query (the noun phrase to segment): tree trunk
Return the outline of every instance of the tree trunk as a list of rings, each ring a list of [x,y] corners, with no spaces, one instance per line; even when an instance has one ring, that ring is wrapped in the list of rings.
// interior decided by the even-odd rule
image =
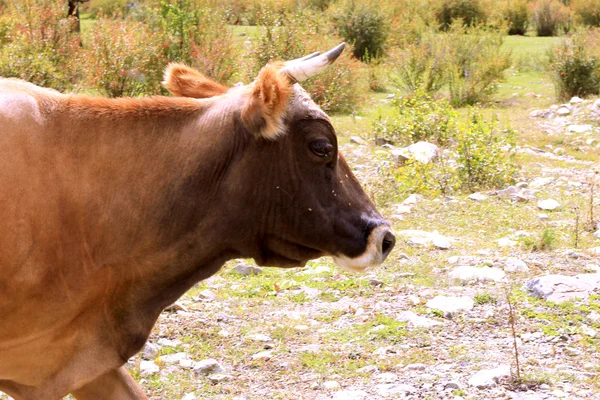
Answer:
[[[80,28],[79,7],[79,1],[77,0],[68,0],[68,6],[69,8],[67,17],[72,17],[73,15],[76,19],[76,25],[75,25],[73,30],[76,32],[80,32]]]

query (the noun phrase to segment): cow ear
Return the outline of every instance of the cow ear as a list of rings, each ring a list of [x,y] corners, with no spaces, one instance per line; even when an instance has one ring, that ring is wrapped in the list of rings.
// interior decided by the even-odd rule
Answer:
[[[180,97],[203,98],[207,98],[223,94],[229,91],[227,87],[211,80],[196,70],[181,64],[172,63],[167,66],[164,75],[163,86],[174,96]]]
[[[292,83],[287,75],[279,72],[281,68],[282,64],[270,64],[263,68],[260,72],[257,78],[250,87],[250,93],[241,114],[242,120],[248,129],[258,136],[273,140],[283,133],[284,129],[283,122],[286,113],[292,85]]]

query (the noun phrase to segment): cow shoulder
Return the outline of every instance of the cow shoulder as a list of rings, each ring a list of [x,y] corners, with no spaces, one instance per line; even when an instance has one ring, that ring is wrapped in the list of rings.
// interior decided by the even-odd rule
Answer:
[[[58,92],[51,89],[42,88],[30,83],[21,80],[8,78],[10,79],[0,79],[0,125],[8,126],[15,125],[21,126],[24,124],[34,123],[39,125],[43,121],[41,109],[47,104],[62,95]]]

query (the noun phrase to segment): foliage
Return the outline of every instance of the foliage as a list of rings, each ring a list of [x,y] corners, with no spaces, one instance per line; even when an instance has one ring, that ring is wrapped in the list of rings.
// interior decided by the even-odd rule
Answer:
[[[353,46],[353,52],[355,57],[363,61],[367,61],[372,58],[377,58],[384,54],[386,43],[389,33],[389,23],[381,9],[372,3],[361,3],[349,2],[338,10],[333,16],[334,24],[339,34],[342,38]]]
[[[464,25],[469,26],[473,26],[486,21],[486,14],[480,0],[441,0],[436,11],[436,18],[439,25],[442,30],[448,30],[455,20],[461,20]]]
[[[66,11],[62,5],[50,0],[25,0],[21,2],[12,2],[8,4],[0,20],[0,42],[4,44],[0,49],[0,76],[20,78],[40,85],[60,90],[72,89],[79,73],[77,65],[74,61],[79,48],[79,36],[73,32],[75,20],[65,18]]]
[[[385,120],[380,118],[375,124],[375,137],[382,137],[396,144],[409,144],[424,140],[442,144],[446,143],[448,139],[456,135],[456,126],[457,114],[445,99],[436,100],[423,90],[418,90],[411,94],[392,101],[393,111],[392,117]]]
[[[575,95],[583,97],[600,93],[600,49],[598,46],[598,40],[600,40],[600,30],[593,30],[591,31],[580,31],[567,38],[563,39],[561,43],[553,48],[549,55],[550,62],[549,66],[552,76],[557,96],[562,99],[567,99]]]
[[[95,0],[97,1],[86,3],[80,7],[80,11],[84,13],[88,13],[91,18],[97,18],[102,16],[109,17],[118,14],[125,15],[128,10],[128,0]]]
[[[532,9],[531,14],[532,18],[532,22],[538,36],[556,36],[563,30],[568,30],[570,21],[570,9],[559,2],[558,0],[537,0],[531,5]]]
[[[596,27],[600,27],[600,0],[574,0],[571,5],[571,7],[575,16],[578,21],[585,25]]]
[[[508,0],[503,10],[503,19],[507,22],[509,35],[525,35],[529,26],[529,12],[527,0]]]
[[[546,226],[539,237],[534,237],[526,236],[519,239],[520,244],[529,251],[536,252],[540,251],[551,250],[555,248],[557,239],[557,235],[555,230]]]
[[[250,79],[254,78],[260,69],[268,63],[275,60],[289,60],[302,57],[318,49],[325,49],[334,47],[340,41],[333,39],[323,40],[323,28],[318,17],[312,12],[306,11],[302,13],[277,15],[279,16],[266,15],[261,27],[261,34],[257,39],[251,51]],[[314,101],[326,111],[347,112],[354,110],[363,100],[362,96],[366,89],[366,82],[360,78],[359,64],[353,60],[348,52],[344,52],[336,62],[317,76],[302,83],[303,88],[310,94]],[[300,36],[304,40],[297,40]]]
[[[87,85],[100,91],[104,94],[112,97],[127,96],[136,96],[146,94],[160,94],[160,78],[166,62],[164,57],[161,53],[161,43],[146,24],[128,20],[100,18],[94,25],[89,38],[89,42],[82,54],[82,62],[87,72]]]

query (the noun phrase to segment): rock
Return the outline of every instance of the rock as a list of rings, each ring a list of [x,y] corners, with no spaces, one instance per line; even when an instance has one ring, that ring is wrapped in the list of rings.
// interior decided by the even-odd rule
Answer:
[[[505,262],[504,269],[504,271],[509,272],[525,272],[529,270],[527,264],[523,261],[517,258],[513,257],[508,257]]]
[[[547,220],[549,218],[548,215],[549,214],[541,213],[536,216],[536,218],[537,218],[541,220]]]
[[[179,366],[182,368],[186,369],[190,369],[193,367],[194,363],[195,362],[189,359],[185,358],[179,361]]]
[[[397,214],[407,214],[411,213],[412,209],[412,207],[408,205],[400,204],[398,204],[392,207],[392,213]]]
[[[183,400],[196,400],[197,398],[195,394],[193,393],[187,393],[180,399]]]
[[[161,338],[159,339],[158,339],[157,343],[159,346],[168,347],[174,347],[178,346],[181,342],[178,340],[173,340],[166,338]]]
[[[438,146],[434,144],[426,142],[421,141],[404,148],[392,150],[392,155],[395,156],[398,163],[402,163],[408,160],[414,160],[426,164],[430,162],[437,157],[439,150]]]
[[[423,199],[423,196],[416,194],[411,194],[401,203],[404,205],[408,205],[420,203]]]
[[[324,381],[322,385],[324,389],[331,390],[336,390],[341,388],[341,385],[336,381]]]
[[[572,299],[578,298],[583,299],[587,298],[594,289],[600,288],[600,272],[593,274],[580,274],[575,276],[555,275],[548,275],[535,278],[524,285],[524,289],[528,291],[533,295],[556,303],[560,303]]]
[[[417,392],[416,388],[410,385],[405,384],[389,383],[384,384],[379,384],[374,387],[380,395],[384,397],[390,397],[392,396],[396,399],[398,395],[404,395]]]
[[[366,400],[371,397],[368,393],[362,390],[343,390],[335,393],[331,400]]]
[[[468,198],[475,201],[483,201],[487,200],[488,197],[485,195],[481,193],[474,193],[470,195],[469,194]]]
[[[582,325],[580,328],[581,333],[592,338],[595,338],[597,335],[597,331],[590,327],[586,325]]]
[[[556,200],[552,199],[548,199],[544,200],[540,200],[537,204],[537,207],[543,210],[551,211],[560,208],[560,205]]]
[[[403,368],[406,370],[417,370],[421,371],[426,369],[427,367],[425,364],[421,363],[412,363],[414,364],[409,364]]]
[[[373,365],[369,365],[356,370],[356,372],[361,373],[365,373],[365,374],[377,372],[379,370],[377,366]]]
[[[426,307],[439,310],[447,314],[451,314],[460,311],[468,310],[472,309],[474,305],[474,300],[467,296],[456,297],[454,296],[442,296],[440,295],[430,300],[426,303]]]
[[[530,189],[531,188],[540,188],[547,185],[552,182],[556,180],[556,178],[554,177],[540,177],[533,179],[529,184]]]
[[[587,124],[583,124],[579,125],[576,124],[567,126],[567,132],[572,133],[583,133],[591,131],[593,128],[591,125]]]
[[[498,379],[505,377],[510,376],[510,365],[502,365],[494,369],[488,370],[481,370],[476,373],[468,380],[468,384],[475,387],[480,388],[487,388],[491,387],[496,386]]]
[[[442,325],[442,322],[431,319],[417,314],[411,311],[404,311],[397,314],[397,319],[400,321],[408,322],[410,326],[417,327],[430,327],[440,325]]]
[[[202,291],[198,294],[198,297],[207,300],[215,300],[217,297],[215,293],[207,289]]]
[[[517,242],[508,238],[502,238],[498,240],[498,246],[503,247],[512,247],[516,246]]]
[[[555,111],[557,115],[562,116],[563,116],[567,115],[571,113],[571,111],[568,107],[564,106],[561,106]]]
[[[458,382],[453,381],[449,381],[444,383],[444,390],[460,390],[461,388]]]
[[[447,238],[441,235],[437,235],[432,238],[432,245],[436,248],[440,249],[445,250],[449,249],[451,246],[450,240]]]
[[[189,358],[186,352],[178,352],[174,353],[160,356],[160,361],[166,364],[179,363],[181,360]]]
[[[450,239],[440,234],[436,231],[430,232],[419,230],[402,230],[397,233],[397,235],[407,238],[408,244],[415,246],[425,246],[432,245],[440,249],[447,249],[451,247]]]
[[[176,302],[166,307],[163,311],[182,311],[186,312],[189,311],[184,305],[179,302]]]
[[[361,138],[362,137],[356,136],[351,136],[350,139],[351,142],[361,145],[368,145],[368,142]]]
[[[232,378],[232,376],[230,375],[219,373],[215,373],[210,375],[209,374],[208,379],[213,383],[217,383],[225,381],[233,379]]]
[[[549,110],[533,110],[529,115],[529,117],[534,118],[551,118],[555,115],[553,111]]]
[[[589,146],[593,146],[597,144],[598,142],[598,140],[594,138],[589,138],[591,139],[586,139],[585,143]]]
[[[383,383],[392,383],[398,380],[398,376],[394,373],[390,372],[386,372],[380,374],[375,377],[376,380]]]
[[[142,351],[142,358],[146,359],[147,360],[154,360],[158,355],[160,348],[160,347],[150,342],[147,342],[144,346],[143,350]]]
[[[460,266],[451,271],[449,275],[451,279],[457,279],[461,281],[461,283],[467,283],[473,281],[478,281],[482,282],[489,281],[499,282],[503,280],[505,276],[505,272],[498,268],[492,267],[482,267]]]
[[[574,96],[570,99],[569,103],[572,104],[578,104],[583,102],[584,100],[578,97],[578,96]]]
[[[159,372],[160,368],[153,362],[155,361],[142,360],[140,363],[140,375],[143,377]]]
[[[219,364],[216,360],[212,359],[206,359],[193,363],[192,369],[197,373],[204,375],[208,375],[216,373],[220,373],[225,371],[221,364]]]
[[[600,229],[596,231],[593,234],[594,237],[598,239],[600,239]]]
[[[233,270],[234,271],[239,274],[244,276],[261,274],[263,272],[262,268],[255,266],[242,262],[241,262],[235,266]]]
[[[249,335],[248,338],[249,339],[255,341],[264,342],[268,342],[272,340],[268,335],[258,333],[258,334]]]
[[[260,352],[252,356],[252,360],[267,360],[271,359],[273,355],[273,351],[272,350],[268,350],[266,351]]]

